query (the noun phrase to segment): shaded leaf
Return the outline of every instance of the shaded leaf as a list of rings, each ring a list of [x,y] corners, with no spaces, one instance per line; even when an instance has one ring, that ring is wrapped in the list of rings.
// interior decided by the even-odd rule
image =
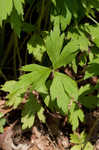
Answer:
[[[99,58],[95,58],[97,59],[93,59],[93,61],[89,62],[87,67],[86,70],[85,74],[84,79],[86,79],[90,77],[99,75]]]
[[[73,131],[77,129],[79,125],[79,119],[82,123],[84,120],[84,115],[83,111],[79,108],[78,108],[77,104],[73,103],[72,104],[70,108],[69,122],[71,123],[72,127],[72,129]]]
[[[22,31],[29,33],[35,31],[35,26],[29,23],[25,22],[23,22],[22,27]]]
[[[80,96],[79,98],[79,102],[87,108],[92,109],[93,109],[99,106],[99,97],[91,95],[92,96],[86,95],[88,96]]]
[[[24,106],[23,110],[22,111],[22,115],[21,122],[23,123],[22,128],[24,129],[32,127],[32,126],[34,123],[35,118],[35,114],[39,111],[41,107],[40,104],[37,103],[37,101],[33,95],[34,94],[30,94],[30,95],[27,102]]]
[[[43,39],[41,38],[39,34],[34,33],[32,37],[30,39],[27,44],[27,47],[29,54],[33,54],[33,56],[34,56],[36,60],[41,61],[43,56],[44,51],[45,53],[45,48]]]
[[[68,39],[77,40],[80,46],[80,50],[83,51],[88,51],[88,47],[90,44],[89,40],[85,34],[83,30],[82,32],[80,28],[76,28],[76,29],[72,27],[68,33],[67,37]]]
[[[10,21],[9,19],[12,29],[14,29],[15,33],[19,36],[17,37],[20,37],[20,35],[22,27],[22,23],[18,15],[16,10],[14,8],[11,14],[10,19]]]
[[[85,24],[85,30],[91,35],[93,42],[97,45],[95,46],[99,47],[99,25],[93,26],[94,25]],[[98,4],[99,6],[99,1]]]

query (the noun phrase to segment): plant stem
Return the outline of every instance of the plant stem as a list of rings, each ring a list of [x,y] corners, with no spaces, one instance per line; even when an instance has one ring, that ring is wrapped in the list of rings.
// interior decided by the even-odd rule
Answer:
[[[41,27],[42,18],[44,17],[44,8],[45,0],[42,0],[41,9],[41,11],[39,15],[38,22],[37,20],[38,31],[40,31]]]
[[[98,25],[99,24],[94,18],[89,15],[88,16],[94,23]]]

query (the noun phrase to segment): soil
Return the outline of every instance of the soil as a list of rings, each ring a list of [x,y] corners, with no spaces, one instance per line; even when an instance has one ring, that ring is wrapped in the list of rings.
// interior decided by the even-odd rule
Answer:
[[[66,118],[59,117],[58,114],[56,114],[52,115],[51,113],[47,113],[46,118],[46,124],[42,124],[38,119],[38,117],[35,122],[35,123],[32,128],[24,130],[22,130],[21,119],[21,113],[20,108],[18,108],[15,110],[14,110],[11,108],[3,106],[5,105],[5,101],[4,100],[0,100],[0,112],[2,112],[4,113],[7,120],[7,123],[4,128],[4,132],[1,134],[0,135],[0,150],[70,150],[71,146],[72,148],[72,143],[70,143],[69,135],[72,133],[71,126],[66,122]],[[86,131],[89,135],[90,133],[90,138],[88,139],[94,146],[94,150],[99,150],[99,118],[98,120],[99,113],[99,109],[98,109],[91,112],[87,112],[86,115],[86,122],[84,125],[80,126],[78,130],[79,132],[83,129],[86,129]],[[64,124],[61,123],[64,122]]]

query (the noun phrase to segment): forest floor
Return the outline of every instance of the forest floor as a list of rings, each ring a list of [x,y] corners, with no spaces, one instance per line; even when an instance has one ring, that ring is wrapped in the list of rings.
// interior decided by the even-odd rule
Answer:
[[[18,108],[14,110],[13,108],[5,107],[5,100],[0,100],[0,113],[1,111],[5,115],[7,122],[4,128],[4,132],[1,134],[0,135],[0,146],[1,150],[70,150],[73,145],[74,144],[70,142],[70,137],[69,137],[72,132],[71,125],[67,124],[67,117],[63,118],[57,114],[52,114],[49,112],[45,114],[46,116],[46,124],[42,124],[37,118],[32,128],[24,130],[22,130],[21,121],[21,110],[22,109]],[[99,110],[97,107],[97,109],[91,112],[87,112],[85,116],[86,116],[86,122],[80,125],[78,129],[77,130],[78,132],[84,129],[88,134],[90,138],[89,137],[89,141],[94,145],[94,150],[99,150],[99,116]]]

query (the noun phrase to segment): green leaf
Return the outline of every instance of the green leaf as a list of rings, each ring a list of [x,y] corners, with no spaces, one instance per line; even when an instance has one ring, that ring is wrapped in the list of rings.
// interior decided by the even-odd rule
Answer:
[[[54,29],[47,38],[45,43],[48,55],[53,65],[53,68],[56,69],[64,65],[66,65],[72,62],[72,61],[75,57],[78,52],[79,48],[79,44],[78,40],[73,40],[69,41],[67,45],[65,46],[64,47],[62,51],[62,49],[64,37],[64,34],[60,34],[59,21],[58,17],[57,19],[54,23]]]
[[[22,0],[13,0],[15,9],[16,9],[19,16],[23,17],[24,12],[23,11],[23,5],[24,1]]]
[[[75,73],[77,73],[77,67],[76,58],[74,58],[72,62],[72,67]]]
[[[5,125],[6,121],[6,119],[2,117],[4,116],[0,111],[0,133],[3,133],[3,126]]]
[[[94,86],[94,87],[89,84],[86,85],[81,87],[79,90],[79,102],[86,107],[90,109],[92,109],[99,106],[99,99],[97,95],[95,96],[91,94],[95,91],[95,90],[99,88],[99,86],[98,88],[99,84],[98,82],[96,86]]]
[[[0,117],[1,119],[4,115],[4,114],[0,112]]]
[[[53,103],[53,101],[56,102],[57,106],[58,106],[58,110],[62,111],[61,112],[61,113],[66,114],[68,111],[68,104],[69,104],[71,100],[77,101],[78,97],[78,92],[76,91],[78,91],[77,87],[76,82],[71,79],[71,78],[66,75],[64,75],[60,73],[55,72],[54,74],[54,78],[51,86],[50,89],[51,99]]]
[[[69,1],[70,0],[64,0],[66,4],[68,7],[68,8],[72,14],[75,19],[79,18],[78,19],[80,20],[84,15],[84,10],[82,6],[81,1],[77,0],[73,0]]]
[[[13,3],[15,8],[16,9],[19,16],[21,15],[22,18],[23,16],[23,5],[24,1],[22,0],[0,0],[0,24],[2,27],[2,21],[7,19],[7,16],[10,16],[11,13],[13,8]]]
[[[23,79],[25,83],[25,80],[30,81],[32,85],[32,89],[34,89],[38,91],[39,92],[43,93],[47,93],[48,90],[45,84],[46,81],[51,72],[51,70],[49,68],[45,67],[35,64],[30,64],[32,65],[27,65],[22,67],[21,70],[26,71],[30,71],[31,73],[27,74],[21,77],[20,79],[24,78]],[[29,74],[30,74],[30,78],[29,75]]]
[[[60,32],[59,24],[59,20],[58,18],[54,24],[54,28],[53,31],[51,31],[49,36],[47,38],[45,43],[47,52],[50,59],[53,64],[54,67],[56,61],[60,54],[62,47],[64,38],[64,34],[61,35]]]
[[[6,119],[4,118],[0,118],[0,133],[3,133],[3,127],[6,123]]]
[[[27,47],[29,54],[34,54],[32,55],[36,58],[35,59],[41,62],[43,55],[44,51],[45,53],[45,48],[43,39],[41,38],[39,34],[34,33],[32,37],[30,39],[27,44]]]
[[[74,40],[71,40],[63,49],[60,55],[57,59],[54,65],[54,69],[58,68],[64,65],[66,65],[72,62],[72,61],[75,57],[79,51],[79,45],[78,41]]]
[[[90,77],[99,75],[99,58],[95,58],[97,59],[93,59],[93,61],[88,63],[88,66],[87,66],[85,74],[84,79],[86,79]]]
[[[17,37],[20,37],[20,35],[22,27],[22,23],[18,15],[16,10],[14,8],[11,14],[10,19],[10,21],[9,19],[12,29],[14,29],[15,33],[19,36]]]
[[[21,82],[21,89],[20,86],[20,82],[13,81],[9,81],[7,82],[6,82],[2,88],[3,91],[9,92],[10,93],[6,96],[8,99],[9,100],[5,103],[9,106],[12,106],[13,105],[15,109],[20,103],[21,103],[22,99],[21,93],[22,95],[23,91],[24,93],[27,87],[25,88]],[[23,86],[23,89],[22,87],[22,86]]]
[[[26,104],[25,103],[24,107],[22,111],[22,115],[21,122],[23,123],[22,128],[24,129],[32,127],[32,126],[34,123],[35,118],[35,114],[39,111],[40,111],[41,107],[40,104],[38,104],[36,99],[35,98],[32,93],[31,93]]]
[[[85,147],[84,150],[93,150],[94,148],[94,146],[89,142],[88,142]]]
[[[91,14],[93,13],[92,9],[96,9],[98,12],[99,8],[99,0],[93,0],[95,1],[91,0],[81,0],[82,2],[82,4],[85,9],[88,15],[88,13],[92,13]]]
[[[7,100],[7,105],[12,106],[13,104],[14,108],[15,108],[21,103],[22,99],[24,96],[24,94],[28,88],[32,88],[29,90],[37,90],[39,92],[43,93],[47,93],[47,89],[48,90],[45,84],[46,81],[51,71],[49,68],[44,67],[34,64],[30,65],[27,65],[22,68],[22,70],[30,72],[30,73],[25,74],[20,77],[19,80],[20,81],[12,81],[6,82],[2,88],[2,90],[9,92],[8,96],[7,94],[8,102]]]
[[[87,24],[85,24],[85,30],[91,35],[93,42],[97,45],[95,46],[99,47],[99,25],[94,26]],[[98,3],[99,3],[99,2],[98,1]]]
[[[21,102],[24,95],[22,95],[27,89],[28,88],[30,84],[30,80],[28,81],[23,82],[25,81],[17,81],[19,82],[15,81],[11,81],[5,82],[4,86],[2,88],[3,91],[9,92],[10,93],[6,96],[8,99],[9,100],[5,103],[9,106],[13,106],[14,108],[18,108],[17,107]]]
[[[61,29],[63,32],[66,28],[68,24],[69,25],[71,21],[72,17],[72,15],[70,11],[70,10],[64,0],[61,4],[60,1],[57,0],[57,4],[54,0],[53,4],[54,2],[54,7],[51,12],[51,21],[54,22],[55,22],[55,21],[59,16],[59,24],[61,25]]]
[[[76,144],[78,145],[74,145],[71,149],[72,150],[82,150],[84,146],[83,142],[84,144],[86,139],[86,134],[83,132],[85,131],[81,132],[80,136],[79,134],[75,132],[74,134],[70,134],[70,142]],[[89,142],[88,141],[84,149],[85,150],[93,150],[93,145]]]
[[[26,22],[23,22],[22,27],[22,31],[27,32],[25,33],[29,33],[35,31],[35,26]]]
[[[75,130],[76,130],[79,125],[79,119],[82,123],[84,120],[84,115],[83,111],[79,108],[78,109],[77,104],[73,103],[72,104],[70,108],[69,122],[71,123],[73,132]]]
[[[61,14],[60,17],[60,22],[62,31],[64,31],[66,29],[67,25],[69,25],[71,21],[72,15],[68,7],[66,6],[65,5],[66,9],[65,13],[67,14],[64,15]],[[64,14],[64,10],[63,13]]]
[[[45,119],[44,112],[44,108],[42,106],[39,111],[37,113],[39,120],[40,120],[44,123],[45,123]]]
[[[0,0],[0,26],[2,26],[2,21],[7,19],[7,16],[10,16],[13,6],[13,4],[12,0]]]
[[[86,135],[83,130],[79,136],[79,134],[75,132],[74,134],[70,134],[70,142],[76,144],[83,144],[86,138]]]
[[[71,148],[70,150],[82,150],[83,146],[83,144],[79,144],[81,145],[76,145]],[[90,142],[88,142],[85,147],[84,150],[93,150],[94,147],[93,146]]]
[[[93,109],[99,106],[99,97],[91,95],[92,96],[86,95],[88,96],[80,96],[79,98],[79,102],[87,108],[92,109]]]
[[[93,86],[89,85],[91,84],[87,84],[85,85],[80,87],[79,92],[79,96],[85,96],[92,93],[94,89]]]
[[[5,91],[6,92],[12,92],[13,90],[14,85],[15,87],[16,81],[12,80],[10,81],[6,81],[4,85],[2,86],[1,90]]]
[[[70,150],[81,150],[82,146],[83,145],[77,145],[73,146]]]
[[[90,44],[89,40],[83,30],[82,32],[80,28],[76,28],[76,29],[72,27],[68,33],[67,37],[68,39],[77,40],[80,46],[80,50],[83,51],[88,51],[88,47]]]
[[[83,9],[81,1],[77,0],[70,0],[72,1],[68,0],[62,0],[62,2],[59,0],[53,0],[54,8],[52,7],[53,8],[52,11],[51,18],[52,16],[51,20],[53,21],[57,16],[59,16],[60,22],[60,23],[62,30],[65,30],[68,24],[69,25],[70,23],[72,18],[74,19],[75,17],[75,21],[77,19],[79,20],[84,16],[85,12],[84,7]]]

